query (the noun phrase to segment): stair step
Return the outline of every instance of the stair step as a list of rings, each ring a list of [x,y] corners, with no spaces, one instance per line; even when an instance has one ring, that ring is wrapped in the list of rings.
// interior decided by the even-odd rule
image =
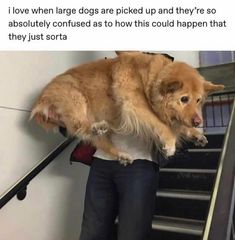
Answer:
[[[205,223],[204,221],[188,219],[180,218],[169,217],[163,216],[154,216],[153,222],[152,223],[152,227],[154,230],[171,232],[185,234],[192,235],[201,236],[203,232],[203,228]]]
[[[205,220],[207,216],[208,212],[209,204],[210,202],[207,200],[198,200],[197,198],[193,199],[193,196],[187,196],[187,198],[181,198],[161,197],[156,197],[155,209],[154,214],[159,215],[170,216],[174,217],[187,218],[201,220]]]
[[[176,189],[188,190],[205,191],[211,191],[213,187],[216,174],[217,171],[214,169],[207,169],[175,168],[161,168],[160,171],[159,184],[159,188]]]
[[[175,155],[169,159],[164,160],[163,156],[158,156],[162,159],[159,160],[162,162],[167,162],[166,168],[185,168],[194,169],[192,168],[199,169],[217,169],[219,157],[220,157],[220,153],[219,151],[213,152],[215,151],[209,152],[203,152],[199,151],[191,152],[185,151],[183,152],[179,152]]]
[[[157,191],[157,197],[168,198],[188,199],[192,200],[209,201],[211,196],[210,192],[191,191],[176,190],[168,189],[162,189]]]
[[[205,220],[207,216],[208,212],[209,203],[211,195],[207,192],[189,191],[169,190],[165,189],[157,192],[156,196],[155,213],[156,215],[160,215],[172,217],[183,218],[187,218],[199,220]]]

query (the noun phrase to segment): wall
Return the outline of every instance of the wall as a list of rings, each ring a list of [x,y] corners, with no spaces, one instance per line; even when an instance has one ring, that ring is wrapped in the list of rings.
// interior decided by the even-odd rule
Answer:
[[[32,122],[28,122],[29,111],[35,98],[43,87],[54,76],[70,67],[80,63],[107,56],[111,56],[115,53],[109,52],[0,52],[0,73],[1,77],[0,84],[0,117],[1,121],[0,130],[0,195],[26,173],[39,161],[44,157],[56,146],[64,139],[58,134],[46,133]],[[76,143],[74,143],[29,184],[27,198],[21,202],[15,199],[9,202],[0,212],[0,238],[4,240],[73,240],[78,239],[82,217],[85,188],[89,168],[80,164],[69,165],[69,156]],[[198,52],[167,52],[180,60],[186,61],[195,66],[198,64]]]
[[[183,61],[194,67],[199,67],[199,52],[197,51],[168,51],[164,52],[163,50],[163,52],[168,54],[174,57],[176,61]]]
[[[0,116],[1,120],[0,131],[0,155],[2,167],[0,169],[0,194],[9,186],[18,179],[48,153],[55,146],[63,139],[60,136],[45,132],[41,128],[35,127],[34,123],[28,121],[29,115],[29,111],[33,103],[41,90],[50,80],[54,76],[77,64],[97,58],[97,53],[89,52],[4,52],[0,52],[0,60],[1,64],[0,69],[1,80],[0,81]]]

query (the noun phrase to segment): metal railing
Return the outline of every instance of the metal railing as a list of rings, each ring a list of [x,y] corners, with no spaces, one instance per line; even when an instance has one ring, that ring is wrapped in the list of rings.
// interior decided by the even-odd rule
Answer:
[[[27,193],[27,187],[31,180],[36,176],[47,166],[66,148],[67,148],[74,139],[73,138],[69,138],[62,143],[55,149],[50,153],[40,162],[29,171],[24,177],[19,180],[11,187],[5,192],[0,196],[0,209],[9,201],[15,196],[20,200],[24,199]]]
[[[208,97],[203,109],[204,123],[204,128],[226,128],[228,125],[232,109],[233,101],[235,97],[235,91],[225,91],[217,93],[216,93]]]
[[[208,216],[202,239],[205,240],[235,240],[234,229],[234,223],[235,214],[234,216],[235,194],[235,144],[234,146],[235,138],[235,106],[233,102],[230,120],[225,137],[223,148],[218,168],[216,177],[215,184],[212,195],[210,205]]]

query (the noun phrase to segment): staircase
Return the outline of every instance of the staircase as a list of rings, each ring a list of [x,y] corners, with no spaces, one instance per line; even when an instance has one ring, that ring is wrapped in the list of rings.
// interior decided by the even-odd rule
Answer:
[[[207,216],[212,191],[216,174],[224,136],[223,134],[209,134],[207,137],[209,143],[203,148],[196,147],[191,144],[185,146],[183,150],[175,155],[165,167],[160,169],[159,189],[156,195],[156,206],[155,213],[152,225],[153,231],[152,240],[197,240],[201,239]]]

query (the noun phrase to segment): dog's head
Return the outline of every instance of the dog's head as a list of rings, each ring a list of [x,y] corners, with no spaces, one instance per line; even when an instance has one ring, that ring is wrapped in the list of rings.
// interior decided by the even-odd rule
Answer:
[[[216,85],[212,83],[205,80],[198,72],[198,71],[186,64],[181,62],[175,62],[171,64],[168,64],[159,74],[151,90],[150,98],[150,102],[155,113],[164,121],[171,123],[177,122],[185,125],[189,127],[196,127],[201,125],[203,121],[202,116],[202,107],[208,94],[209,94],[215,91],[221,90],[225,87],[222,85]]]

